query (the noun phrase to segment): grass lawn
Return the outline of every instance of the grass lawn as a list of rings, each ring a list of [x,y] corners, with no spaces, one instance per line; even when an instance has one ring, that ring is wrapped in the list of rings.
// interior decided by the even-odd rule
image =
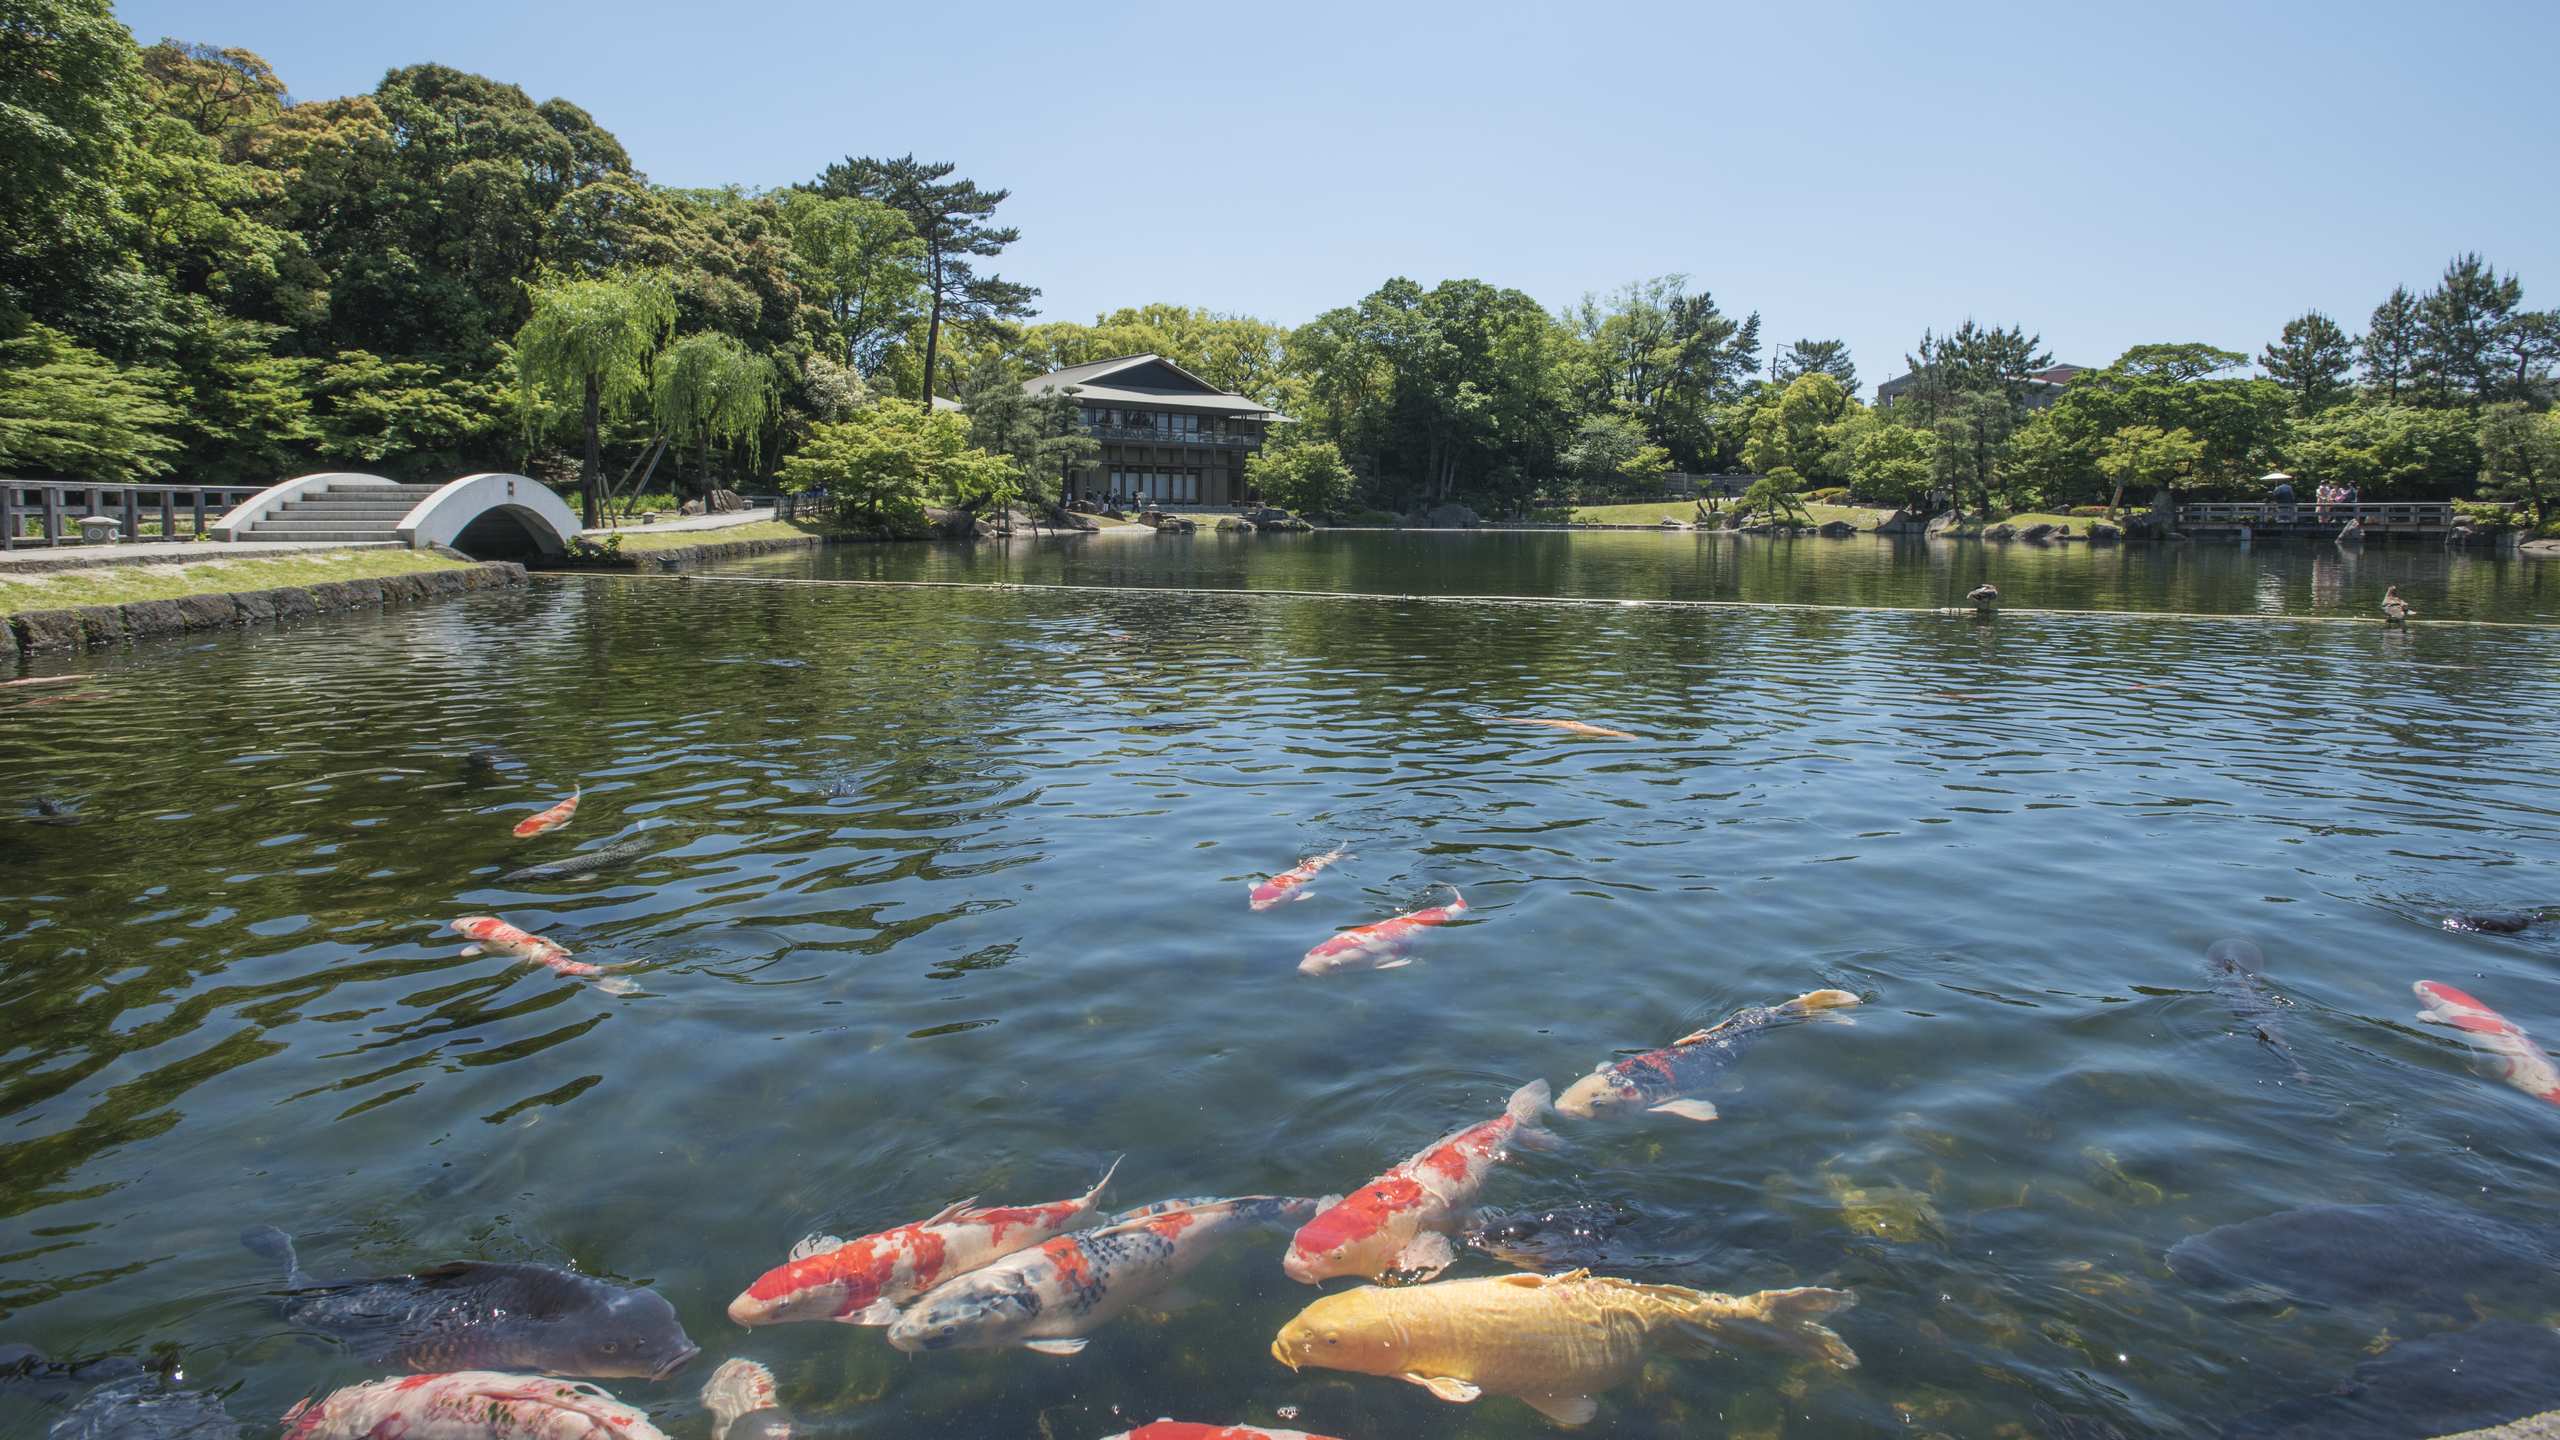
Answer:
[[[2135,512],[2127,510],[2113,520],[2095,516],[2075,516],[2045,512],[2021,512],[2002,516],[1997,520],[1988,522],[1969,519],[1949,533],[1969,537],[1978,536],[1992,524],[2007,524],[2020,531],[2039,523],[2070,527],[2075,535],[2086,535],[2091,525],[2098,523],[2110,523],[2122,526],[2124,516]]]
[[[646,528],[617,530],[607,533],[620,536],[623,554],[647,553],[737,542],[810,537],[828,533],[823,527],[813,522],[769,520],[716,529],[658,531]]]
[[[309,555],[263,556],[144,565],[0,573],[0,613],[167,599],[201,593],[238,592],[467,567],[429,552],[400,549],[322,550]]]

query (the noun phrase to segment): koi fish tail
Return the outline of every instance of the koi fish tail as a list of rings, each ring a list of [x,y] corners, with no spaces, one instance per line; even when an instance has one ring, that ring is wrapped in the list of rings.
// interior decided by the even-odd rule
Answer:
[[[284,1272],[286,1287],[293,1289],[305,1288],[310,1280],[299,1267],[297,1252],[289,1235],[273,1225],[259,1225],[244,1231],[240,1238],[242,1245],[255,1255],[275,1265]]]
[[[1813,1287],[1767,1290],[1744,1296],[1704,1293],[1665,1286],[1648,1289],[1685,1295],[1690,1301],[1677,1329],[1694,1345],[1717,1351],[1739,1341],[1847,1369],[1856,1367],[1859,1360],[1843,1338],[1823,1322],[1825,1318],[1856,1305],[1856,1296],[1850,1291]]]
[[[1087,1210],[1091,1209],[1113,1177],[1119,1164],[1125,1159],[1125,1154],[1115,1158],[1106,1169],[1105,1173],[1097,1182],[1082,1198],[1082,1204]]]
[[[1505,1114],[1515,1123],[1510,1139],[1514,1143],[1528,1149],[1552,1149],[1561,1143],[1554,1133],[1538,1122],[1551,1109],[1552,1089],[1544,1078],[1529,1082],[1515,1090],[1506,1103]]]

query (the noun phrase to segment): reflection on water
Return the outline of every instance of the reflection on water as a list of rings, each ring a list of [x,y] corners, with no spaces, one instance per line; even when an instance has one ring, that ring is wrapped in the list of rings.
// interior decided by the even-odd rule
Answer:
[[[810,1230],[858,1234],[973,1194],[1008,1202],[1070,1195],[1126,1151],[1112,1196],[1340,1193],[1543,1076],[1560,1087],[1599,1063],[1819,985],[1859,991],[1858,1023],[1771,1037],[1710,1093],[1723,1119],[1588,1124],[1494,1176],[1484,1199],[1508,1211],[1608,1206],[1644,1278],[1730,1291],[1819,1282],[1860,1292],[1840,1328],[1866,1363],[1838,1377],[1751,1352],[1663,1361],[1603,1401],[1598,1435],[2054,1434],[2057,1417],[2168,1435],[2338,1385],[2377,1339],[2452,1333],[2468,1309],[2337,1310],[2200,1292],[2162,1259],[2185,1236],[2307,1202],[2443,1204],[2546,1230],[2555,1112],[2472,1071],[2462,1049],[2413,1020],[2412,980],[2443,977],[2560,1037],[2554,937],[2445,934],[2439,914],[2554,902],[2560,843],[2560,636],[2529,630],[1715,611],[567,582],[111,659],[79,706],[0,706],[12,790],[75,801],[79,824],[0,823],[0,1337],[70,1354],[174,1342],[255,1433],[296,1398],[365,1370],[284,1331],[238,1232],[263,1221],[295,1232],[314,1271],[360,1274],[448,1257],[551,1260],[661,1290],[707,1354],[674,1382],[614,1382],[679,1435],[704,1433],[694,1391],[725,1355],[764,1359],[803,1419],[861,1434],[1100,1436],[1159,1415],[1275,1421],[1339,1436],[1549,1434],[1514,1402],[1451,1407],[1410,1385],[1277,1366],[1270,1337],[1313,1293],[1279,1273],[1277,1240],[1214,1260],[1189,1283],[1208,1303],[1119,1321],[1080,1356],[892,1353],[873,1329],[730,1326],[727,1300]],[[1426,903],[1452,884],[1473,908],[1397,970],[1303,979],[1296,959],[1326,933]],[[2107,560],[2106,603],[2256,609],[2259,580],[2189,561]],[[460,948],[446,921],[499,913],[639,982],[630,997]],[[2202,962],[2223,935],[2256,939],[2306,1083],[2248,1032]],[[1804,586],[1883,603],[1977,578],[1762,574],[1737,550],[1711,586]],[[505,884],[501,873],[598,845],[646,820],[655,852],[586,877]],[[1224,563],[1225,549],[1116,541],[1016,565]],[[1306,901],[1249,911],[1250,882],[1341,845]],[[1392,564],[1343,561],[1329,584],[1428,589],[1428,545]],[[904,548],[837,552],[837,567],[987,565]],[[1488,542],[1587,584],[1619,560]],[[507,829],[579,785],[576,823],[530,843]],[[1497,714],[1574,718],[1634,733],[1624,742],[1486,722]],[[2319,608],[2317,569],[2275,565],[2285,608]],[[44,1417],[0,1400],[0,1426],[33,1435]],[[492,773],[462,759],[487,745],[527,762]]]
[[[1125,532],[1086,537],[1019,539],[1009,544],[854,546],[794,551],[722,564],[721,573],[880,579],[1343,591],[1380,594],[1573,596],[1918,608],[1962,605],[1966,592],[1987,581],[1998,585],[2008,606],[2035,609],[2375,616],[2385,587],[2397,583],[2428,619],[2560,622],[2560,563],[2427,546],[2239,545],[2090,546],[1932,542],[1914,538],[1786,539],[1678,532],[1322,532],[1299,536],[1207,532],[1183,537]]]

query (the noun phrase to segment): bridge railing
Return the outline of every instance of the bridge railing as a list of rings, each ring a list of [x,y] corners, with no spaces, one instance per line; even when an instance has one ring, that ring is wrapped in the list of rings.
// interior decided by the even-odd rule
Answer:
[[[259,486],[209,486],[167,482],[122,484],[30,479],[0,479],[0,550],[82,543],[84,537],[75,530],[80,519],[102,517],[117,520],[118,542],[152,539],[173,540],[203,536],[210,522],[264,488]],[[156,519],[159,533],[148,538],[142,534],[145,519]]]
[[[2305,499],[2286,506],[2273,501],[2245,502],[2183,502],[2177,507],[2181,525],[2344,525],[2360,519],[2369,529],[2424,528],[2451,528],[2455,512],[2450,501],[2405,502],[2326,503]]]

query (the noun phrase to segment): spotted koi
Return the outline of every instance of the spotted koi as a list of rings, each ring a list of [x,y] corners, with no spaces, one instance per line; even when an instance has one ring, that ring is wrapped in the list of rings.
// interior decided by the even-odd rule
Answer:
[[[1718,1024],[1675,1040],[1670,1045],[1614,1062],[1604,1062],[1572,1086],[1555,1102],[1558,1112],[1587,1120],[1607,1111],[1637,1108],[1702,1122],[1715,1120],[1719,1116],[1714,1104],[1696,1097],[1696,1093],[1736,1060],[1752,1040],[1785,1023],[1862,1003],[1859,996],[1843,990],[1822,988],[1775,1006],[1748,1006]]]
[[[2468,993],[2442,982],[2420,981],[2414,987],[2417,996],[2429,1006],[2417,1016],[2422,1021],[2449,1025],[2464,1032],[2473,1042],[2499,1059],[2499,1078],[2512,1087],[2550,1103],[2560,1106],[2560,1071],[2546,1053],[2518,1026]]]
[[[572,796],[537,814],[520,821],[513,827],[512,834],[518,838],[526,838],[543,834],[562,827],[569,823],[576,813],[580,803],[582,787],[574,786]]]
[[[1100,1194],[1116,1170],[1117,1160],[1096,1185],[1079,1197],[1042,1205],[1011,1207],[974,1207],[972,1200],[959,1201],[924,1219],[848,1242],[833,1236],[811,1236],[794,1247],[786,1264],[766,1272],[731,1302],[728,1312],[734,1322],[748,1326],[823,1320],[882,1327],[897,1320],[900,1308],[937,1285],[1096,1220]]]
[[[1462,896],[1453,889],[1448,905],[1426,908],[1340,932],[1307,951],[1298,967],[1300,974],[1319,976],[1347,969],[1393,969],[1411,963],[1406,951],[1413,937],[1424,929],[1447,924],[1469,910]]]
[[[317,1401],[306,1399],[286,1412],[283,1440],[667,1440],[640,1409],[623,1403],[593,1384],[494,1371],[460,1371],[414,1375],[344,1387]]]
[[[1509,1158],[1513,1144],[1540,1149],[1554,1141],[1536,1122],[1548,1108],[1551,1090],[1543,1079],[1522,1086],[1510,1096],[1503,1114],[1444,1137],[1346,1197],[1328,1197],[1319,1213],[1294,1235],[1282,1266],[1291,1278],[1313,1285],[1328,1277],[1351,1275],[1376,1278],[1409,1273],[1429,1280],[1456,1258],[1448,1233],[1464,1223],[1491,1168]]]
[[[495,916],[469,916],[452,921],[450,928],[472,942],[460,953],[466,958],[490,952],[542,966],[564,976],[593,977],[605,975],[605,966],[573,960],[571,951],[553,941],[534,935]],[[611,993],[628,993],[635,988],[628,980],[606,980],[599,987]]]
[[[1253,1196],[1228,1199],[1195,1198],[1146,1207],[1121,1223],[1062,1235],[959,1276],[923,1296],[888,1330],[889,1343],[904,1351],[1020,1346],[1043,1354],[1072,1355],[1086,1347],[1086,1335],[1147,1298],[1161,1294],[1238,1231],[1256,1226],[1295,1223],[1315,1214],[1318,1202],[1301,1198]]]
[[[746,1357],[731,1357],[715,1370],[701,1392],[701,1403],[712,1417],[711,1440],[790,1440],[794,1427],[790,1413],[780,1405],[777,1382],[769,1367]]]
[[[1249,902],[1251,910],[1263,911],[1283,903],[1306,898],[1309,893],[1307,886],[1325,867],[1351,857],[1346,851],[1337,849],[1304,860],[1296,867],[1272,876],[1255,886],[1250,893]]]
[[[1162,1419],[1109,1437],[1104,1440],[1331,1440],[1308,1432],[1240,1425],[1217,1425]]]

